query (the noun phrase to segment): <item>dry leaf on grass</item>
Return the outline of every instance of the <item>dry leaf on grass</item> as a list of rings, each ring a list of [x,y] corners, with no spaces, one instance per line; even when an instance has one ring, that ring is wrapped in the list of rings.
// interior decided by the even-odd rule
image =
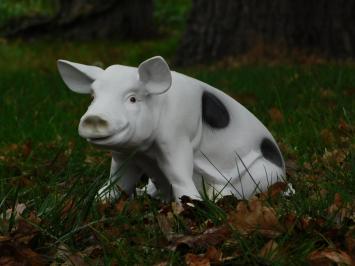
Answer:
[[[345,237],[345,243],[347,250],[351,257],[352,257],[353,261],[355,261],[355,226],[352,226],[346,234]]]
[[[196,255],[191,253],[189,253],[185,255],[185,261],[186,265],[191,266],[210,266],[210,260],[207,258],[203,256]]]
[[[198,255],[191,253],[186,254],[185,257],[185,261],[187,265],[196,266],[200,266],[209,265],[212,263],[217,263],[217,264],[222,262],[222,252],[211,245],[207,250],[205,254]]]
[[[268,110],[268,112],[270,117],[273,122],[278,123],[282,123],[284,121],[284,117],[282,113],[278,108],[274,107],[273,107]]]
[[[351,204],[344,204],[342,199],[339,193],[335,193],[334,200],[334,201],[332,204],[327,210],[329,214],[335,216],[335,221],[339,224],[343,222],[345,218],[351,218],[354,214]]]
[[[334,143],[335,142],[335,138],[333,132],[329,129],[322,129],[320,133],[321,138],[325,144],[329,145]]]
[[[276,251],[278,247],[278,245],[274,240],[270,240],[260,249],[259,254],[259,256],[265,258],[274,258],[276,254],[275,250]]]
[[[287,183],[283,182],[277,182],[273,184],[268,188],[268,190],[259,194],[259,198],[262,199],[266,199],[270,198],[274,199],[282,193],[286,191],[287,191],[288,187],[289,187]]]
[[[11,216],[11,215],[15,215],[15,220],[17,220],[19,219],[26,208],[26,205],[23,203],[17,203],[15,206],[14,210],[11,208],[6,210],[6,212],[5,216],[3,215],[0,216],[0,219],[9,220]]]
[[[353,265],[351,257],[346,253],[345,252],[338,249],[334,249],[328,248],[321,250],[312,252],[308,257],[308,260],[311,266],[328,266],[334,265],[334,263],[340,264],[343,265]]]
[[[238,203],[236,211],[229,214],[229,221],[230,225],[243,235],[248,235],[254,232],[257,232],[268,238],[274,238],[280,235],[284,230],[284,229],[279,222],[274,209],[270,207],[264,206],[265,203],[255,197],[246,202],[245,201]]]
[[[221,262],[222,258],[222,252],[213,246],[209,246],[204,256],[208,258],[211,262],[216,263]]]
[[[167,219],[169,218],[163,214],[158,214],[156,217],[157,221],[162,232],[167,240],[169,241],[173,240],[174,237],[176,237],[176,235],[173,229],[172,223],[171,220]]]
[[[19,219],[18,224],[17,222],[16,230],[14,230],[11,234],[12,240],[18,243],[25,244],[27,245],[39,232],[38,231],[34,226],[23,219]]]
[[[172,241],[173,242],[168,248],[173,251],[174,251],[180,247],[186,246],[190,248],[205,248],[209,246],[214,246],[221,243],[229,237],[231,233],[231,231],[228,225],[222,225],[224,226],[215,227],[208,229],[203,233],[198,235],[189,235],[177,238]]]
[[[25,265],[38,266],[45,265],[44,262],[43,258],[37,253],[31,249],[30,248],[18,243],[11,241],[7,242],[4,242],[0,243],[0,252],[1,250],[0,259],[0,265]]]

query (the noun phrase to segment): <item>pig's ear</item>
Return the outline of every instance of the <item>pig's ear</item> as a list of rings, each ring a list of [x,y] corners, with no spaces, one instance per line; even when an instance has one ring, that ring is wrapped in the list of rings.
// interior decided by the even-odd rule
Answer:
[[[164,59],[160,56],[155,56],[141,63],[138,68],[138,72],[140,81],[145,85],[149,93],[154,94],[160,94],[166,92],[170,88],[172,81],[171,73],[168,65]]]
[[[85,65],[71,62],[63,60],[58,60],[57,63],[58,69],[65,84],[73,91],[79,93],[90,93],[92,89],[91,90],[91,85],[104,70],[98,67],[94,66]]]

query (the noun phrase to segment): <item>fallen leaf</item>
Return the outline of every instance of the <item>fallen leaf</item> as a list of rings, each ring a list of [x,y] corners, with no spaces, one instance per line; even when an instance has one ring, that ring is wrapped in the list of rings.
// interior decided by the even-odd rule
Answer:
[[[115,209],[118,213],[122,213],[126,205],[126,203],[127,199],[124,197],[120,197],[117,203],[115,203]]]
[[[278,247],[278,243],[273,240],[269,240],[261,249],[259,252],[259,256],[265,258],[274,258],[276,254],[275,251]]]
[[[16,230],[11,233],[11,235],[12,239],[18,243],[25,244],[27,245],[39,232],[38,231],[34,226],[23,219],[19,219],[18,224],[17,222]]]
[[[210,263],[209,259],[203,256],[199,256],[192,253],[189,253],[185,255],[185,261],[186,265],[191,266],[209,266],[210,264]]]
[[[26,142],[26,143],[22,145],[22,153],[23,157],[27,158],[31,153],[32,151],[32,145],[31,141],[30,141]]]
[[[333,91],[329,89],[324,89],[320,90],[320,95],[321,97],[326,99],[329,98],[333,98],[335,95]]]
[[[345,220],[343,219],[350,218],[353,214],[353,212],[350,204],[344,204],[342,199],[339,193],[335,193],[334,197],[334,201],[331,205],[327,210],[330,215],[335,216],[335,220],[338,224],[343,222]]]
[[[300,219],[300,226],[302,230],[307,230],[313,223],[313,221],[311,217],[309,216],[305,216],[301,218]]]
[[[325,266],[329,265],[330,266],[334,264],[335,263],[345,265],[353,265],[351,257],[348,254],[341,250],[337,249],[325,248],[325,249],[312,252],[308,257],[308,260],[311,266]]]
[[[282,123],[284,121],[284,117],[282,113],[278,108],[274,107],[273,107],[268,110],[268,112],[270,117],[272,121],[273,122],[278,123]]]
[[[355,226],[352,226],[348,231],[345,236],[345,242],[347,250],[351,256],[354,262],[355,260]]]
[[[259,194],[259,198],[264,200],[269,198],[274,199],[278,196],[288,188],[288,184],[284,182],[277,182],[273,184],[268,188],[268,190]]]
[[[221,225],[223,226],[215,227],[206,230],[204,233],[196,235],[189,235],[180,237],[176,239],[172,240],[172,244],[168,246],[168,249],[174,251],[180,247],[186,246],[190,248],[205,248],[209,246],[213,246],[218,244],[222,242],[227,239],[230,235],[231,231],[228,225]]]
[[[170,265],[170,263],[169,265],[167,261],[163,261],[165,262],[161,262],[153,265],[156,266],[165,266]]]
[[[89,257],[94,258],[96,258],[103,254],[103,251],[102,246],[98,245],[93,245],[95,246],[90,246],[85,249],[82,253]]]
[[[158,214],[156,217],[158,223],[161,230],[165,237],[168,241],[171,241],[175,235],[171,221],[168,220],[167,216],[166,216],[163,214]]]
[[[18,220],[21,216],[23,212],[26,208],[26,205],[23,203],[17,203],[15,206],[14,210],[11,208],[6,210],[5,218],[2,214],[1,217],[2,219],[9,220],[12,214],[15,215],[15,220]]]
[[[284,229],[279,222],[274,209],[270,207],[264,206],[264,203],[256,197],[254,197],[248,201],[243,201],[238,204],[236,211],[229,214],[229,218],[228,220],[230,225],[243,235],[248,235],[254,232],[257,232],[268,238],[274,238],[280,235],[284,230]]]
[[[68,256],[68,262],[70,262],[72,266],[86,266],[88,265],[85,261],[83,257],[80,253],[74,253],[76,254],[72,254]]]
[[[329,145],[334,143],[335,142],[335,138],[333,132],[329,129],[322,129],[320,133],[321,139],[322,139],[324,143]]]
[[[213,246],[209,246],[205,254],[203,255],[207,258],[212,262],[214,263],[218,263],[221,262],[222,258],[222,252]]]
[[[176,202],[172,202],[171,205],[172,211],[174,215],[178,215],[182,213],[184,210],[183,206],[180,204]]]
[[[294,227],[296,223],[297,219],[297,217],[295,213],[291,212],[292,213],[289,213],[285,216],[284,221],[283,223],[288,230],[292,230]]]
[[[21,244],[11,241],[12,242],[4,243],[0,243],[0,247],[1,255],[6,255],[4,256],[0,256],[0,265],[25,265],[38,266],[45,265],[44,262],[43,258],[37,253],[31,249]]]

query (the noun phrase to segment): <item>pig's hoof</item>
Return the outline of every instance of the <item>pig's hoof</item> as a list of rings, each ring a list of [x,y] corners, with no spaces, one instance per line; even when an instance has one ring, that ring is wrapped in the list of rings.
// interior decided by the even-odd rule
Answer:
[[[120,197],[122,193],[119,191],[117,189],[104,187],[100,189],[97,195],[97,198],[102,202],[112,203],[114,201]]]

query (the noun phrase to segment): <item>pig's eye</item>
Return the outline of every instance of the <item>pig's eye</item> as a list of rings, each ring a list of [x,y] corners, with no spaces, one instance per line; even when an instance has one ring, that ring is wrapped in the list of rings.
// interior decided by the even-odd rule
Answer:
[[[136,98],[133,96],[131,96],[129,100],[130,100],[131,103],[135,103],[136,102]]]

